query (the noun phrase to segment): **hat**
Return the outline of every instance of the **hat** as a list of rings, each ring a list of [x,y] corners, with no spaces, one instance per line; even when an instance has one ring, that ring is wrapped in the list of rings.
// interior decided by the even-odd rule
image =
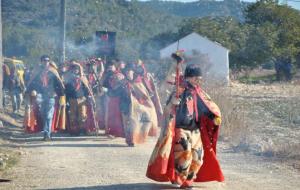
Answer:
[[[84,75],[82,66],[78,63],[78,62],[74,61],[70,63],[72,64],[69,65],[69,69],[71,70],[75,69],[73,70],[78,69],[79,69],[79,73],[81,77],[82,76]]]
[[[134,64],[133,63],[130,63],[126,64],[126,65],[124,69],[124,71],[129,71],[130,70],[135,71],[135,69],[136,69]]]
[[[47,55],[42,55],[40,59],[42,61],[50,61],[50,57]]]
[[[188,65],[185,70],[184,76],[185,78],[189,77],[202,76],[202,72],[200,67],[198,65],[192,64],[190,65]]]

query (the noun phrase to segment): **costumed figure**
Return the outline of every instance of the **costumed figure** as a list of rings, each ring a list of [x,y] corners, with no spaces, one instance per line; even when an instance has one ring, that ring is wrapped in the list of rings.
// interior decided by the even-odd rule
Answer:
[[[98,128],[104,129],[105,117],[105,96],[106,90],[107,89],[102,86],[102,80],[104,72],[104,64],[105,62],[100,58],[90,58],[86,66],[87,72],[87,76],[90,86],[92,89],[96,102],[96,118],[98,126]]]
[[[149,73],[147,71],[144,64],[141,60],[138,60],[136,63],[136,74],[137,76],[142,78],[142,81],[144,85],[148,91],[152,101],[155,107],[157,115],[158,125],[161,126],[163,121],[163,110],[161,104],[160,98],[157,89],[156,84],[155,84],[153,76]]]
[[[98,94],[99,90],[100,84],[101,73],[103,69],[103,63],[99,61],[102,61],[100,60],[97,62],[100,63],[100,67],[101,71],[98,75],[97,68],[96,60],[92,59],[90,59],[87,63],[86,65],[87,79],[92,90],[94,95]]]
[[[146,176],[156,181],[165,182],[169,181],[182,188],[187,188],[191,187],[193,182],[219,181],[220,182],[224,181],[224,177],[221,170],[219,163],[216,157],[216,147],[219,129],[221,121],[221,114],[218,107],[200,87],[201,75],[201,71],[199,67],[194,65],[188,65],[184,74],[184,79],[179,86],[180,77],[176,76],[176,93],[172,94],[164,111],[165,120],[165,124],[161,131],[161,133],[150,159],[147,170]],[[178,63],[183,62],[179,55],[173,54]],[[179,73],[177,68],[177,74]]]
[[[32,75],[28,83],[28,87],[26,92],[27,102],[24,119],[24,124],[26,131],[31,132],[38,132],[43,129],[44,135],[44,140],[48,140],[52,138],[52,132],[60,131],[65,129],[65,101],[64,86],[62,80],[59,75],[56,64],[50,60],[49,56],[45,55],[41,57],[41,64],[37,66]]]
[[[25,129],[26,132],[31,133],[35,133],[39,132],[43,130],[43,125],[41,109],[41,105],[42,97],[41,98],[42,86],[40,76],[39,74],[43,72],[43,68],[42,64],[37,64],[35,68],[32,70],[27,83],[27,89],[26,89],[24,98],[25,102],[25,111],[23,125]]]
[[[94,109],[95,109],[95,101],[92,90],[89,85],[87,78],[84,76],[82,67],[78,62],[72,61],[69,66],[69,70],[64,75],[64,79],[66,96],[68,105],[67,130],[72,134],[79,135],[81,131],[86,134],[91,134],[96,132],[97,126]]]
[[[127,64],[124,70],[126,77],[122,86],[123,92],[121,96],[121,109],[122,115],[125,134],[126,142],[129,146],[134,146],[137,144],[144,143],[148,135],[151,136],[156,136],[158,127],[157,118],[155,107],[152,101],[149,93],[143,83],[140,77],[136,78],[134,74],[135,70],[135,64]]]
[[[120,108],[120,93],[119,88],[121,84],[119,83],[124,79],[124,75],[121,72],[117,71],[115,65],[111,63],[107,66],[107,67],[103,77],[103,87],[107,89],[107,92],[105,96],[104,106],[105,110],[105,116],[104,120],[105,134],[110,135],[117,137],[124,137],[124,132],[122,120],[122,116]]]

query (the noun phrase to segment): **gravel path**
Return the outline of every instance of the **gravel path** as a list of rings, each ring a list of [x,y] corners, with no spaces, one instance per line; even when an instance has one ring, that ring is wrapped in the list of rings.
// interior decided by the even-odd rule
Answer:
[[[91,137],[57,137],[51,142],[43,142],[39,135],[25,135],[19,127],[1,128],[1,134],[6,137],[11,136],[10,143],[0,145],[4,147],[11,146],[22,154],[20,161],[13,169],[8,170],[2,178],[12,179],[11,183],[0,183],[0,190],[19,189],[93,189],[121,190],[174,189],[170,184],[154,182],[145,177],[147,163],[156,141],[156,138],[149,138],[147,143],[133,148],[127,147],[121,138],[112,139],[105,136]],[[293,190],[300,189],[300,170],[275,160],[271,157],[256,156],[251,152],[245,153],[233,151],[228,142],[221,141],[218,146],[218,155],[226,179],[225,183],[212,182],[208,183],[195,183],[195,189],[208,190],[283,190]],[[257,120],[259,125],[250,125],[256,127],[248,136],[255,140],[255,144],[264,142],[264,139],[270,139],[274,142],[299,142],[299,127],[285,125],[286,112],[277,114],[275,106],[269,102],[279,102],[283,100],[296,100],[300,94],[300,89],[293,86],[274,85],[270,86],[248,86],[238,85],[233,88],[233,95],[239,100],[250,103],[257,112],[247,115],[258,119],[263,113],[264,119]],[[300,102],[288,103],[275,104],[281,106],[289,105],[296,106]],[[272,112],[266,112],[264,108],[268,108]],[[22,122],[20,117],[17,122]],[[297,123],[298,118],[294,118]]]
[[[39,137],[23,138],[15,139],[23,143],[16,144],[16,148],[23,152],[20,163],[8,172],[5,177],[13,180],[9,183],[1,183],[0,189],[98,189],[116,190],[119,189],[129,190],[136,189],[172,189],[171,185],[164,183],[158,183],[150,180],[145,177],[145,172],[148,160],[156,140],[152,138],[145,144],[132,148],[126,146],[122,138],[111,139],[104,136],[97,137],[56,137],[53,142],[42,142]],[[226,183],[196,183],[194,189],[210,189],[214,190],[223,189],[237,190],[244,189],[262,189],[266,190],[293,189],[299,189],[300,185],[300,175],[297,171],[272,162],[264,157],[253,156],[234,152],[225,142],[221,142],[219,146],[219,155],[226,179]]]

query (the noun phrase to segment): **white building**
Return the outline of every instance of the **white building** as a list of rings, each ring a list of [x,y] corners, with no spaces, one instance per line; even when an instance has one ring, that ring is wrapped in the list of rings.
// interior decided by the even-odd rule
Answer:
[[[201,68],[202,68],[203,76],[206,81],[214,81],[220,84],[220,83],[226,85],[229,83],[229,50],[218,43],[201,36],[197,33],[194,32],[184,37],[178,41],[160,50],[160,55],[161,59],[170,58],[170,55],[178,50],[184,50],[184,55],[186,58],[186,64],[200,64]]]

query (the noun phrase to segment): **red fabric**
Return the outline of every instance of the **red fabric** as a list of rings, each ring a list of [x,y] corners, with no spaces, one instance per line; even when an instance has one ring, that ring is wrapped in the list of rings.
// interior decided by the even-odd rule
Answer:
[[[88,103],[86,106],[87,106],[87,119],[84,124],[83,127],[83,128],[87,134],[91,133],[96,131],[97,126],[95,115],[91,104]],[[70,126],[69,114],[67,114],[67,129],[70,134],[79,135],[80,131],[80,129],[79,125],[78,125],[71,127]]]
[[[165,156],[165,157],[159,154],[155,157],[154,161],[148,164],[146,175],[149,178],[153,180],[161,182],[165,182],[169,181],[174,182],[175,180],[174,156],[173,151],[174,145],[175,129],[174,131],[175,125],[175,118],[172,119],[174,120],[169,121],[169,122],[166,127],[171,130],[170,131],[171,135],[170,133],[165,139],[158,139],[162,141],[162,144],[158,143],[160,142],[158,141],[155,148],[161,148],[165,146],[171,146],[171,149],[168,155]],[[168,144],[168,143],[168,138],[172,138],[171,145]]]
[[[100,37],[102,41],[108,41],[109,35],[107,34],[102,34]]]
[[[96,117],[96,121],[97,119],[99,129],[105,129],[105,103],[104,103],[106,100],[105,96],[101,96],[97,98],[100,99],[99,103],[100,102],[97,106]]]
[[[78,91],[80,89],[81,85],[81,81],[80,77],[76,77],[74,83],[75,90]]]
[[[58,99],[56,97],[55,101],[55,105],[52,122],[52,129],[51,127],[52,132],[57,132],[61,129],[57,128],[55,127],[59,127],[59,123],[58,126],[55,126],[58,121],[57,121],[59,118],[57,116],[59,109]]]
[[[152,107],[151,106],[148,101],[148,96],[144,93],[140,91],[133,88],[131,82],[128,81],[126,87],[127,85],[127,92],[129,97],[131,93],[133,97],[135,97],[140,104],[148,107]],[[142,79],[141,77],[137,77],[133,82],[134,83],[142,83]]]
[[[67,132],[71,134],[72,135],[79,135],[80,131],[79,126],[72,126],[71,128],[70,116],[67,112],[66,117],[66,126]]]
[[[31,113],[26,113],[24,117],[24,122],[23,122],[25,129],[26,132],[29,133],[37,133],[42,131],[43,129],[43,122],[41,117],[41,113],[39,113],[38,108],[38,106],[35,100],[32,100],[32,108]],[[56,132],[60,130],[60,129],[54,127],[57,122],[57,113],[59,108],[58,101],[56,100],[52,122],[52,127],[51,125],[52,132]],[[29,117],[31,121],[32,119],[37,120],[34,122],[29,122]],[[35,118],[32,118],[33,117]]]
[[[217,161],[216,152],[216,148],[218,133],[218,129],[219,127],[214,125],[212,121],[208,118],[206,117],[202,117],[201,120],[201,126],[205,126],[201,128],[201,137],[203,145],[204,151],[204,161],[197,175],[196,182],[217,181],[222,182],[224,181],[224,177],[218,160]]]
[[[125,137],[124,132],[123,126],[122,117],[120,109],[120,98],[118,97],[109,97],[107,101],[107,106],[106,119],[106,126],[105,124],[106,130],[106,134],[107,134],[119,137]]]
[[[201,166],[200,170],[197,175],[197,178],[193,181],[198,182],[216,181],[223,182],[224,178],[219,162],[216,157],[216,151],[215,153],[216,145],[216,141],[211,145],[209,139],[208,141],[207,133],[203,132],[205,133],[201,133],[201,137],[203,141],[204,151],[203,165]],[[161,182],[171,181],[175,181],[174,155],[173,154],[174,141],[172,141],[172,148],[170,152],[169,158],[165,158],[158,156],[153,163],[148,165],[146,176],[151,179]],[[205,119],[200,122],[207,122],[207,119]],[[210,152],[210,148],[214,148],[211,150]]]
[[[217,181],[221,182],[225,180],[219,163],[216,157],[216,148],[219,126],[215,126],[212,120],[207,117],[203,116],[200,121],[201,122],[200,126],[205,126],[200,128],[201,132],[201,138],[203,143],[204,153],[203,164],[200,169],[195,180],[197,182]],[[164,135],[166,139],[160,138],[159,139],[156,145],[154,153],[164,149],[168,146],[172,146],[171,151],[164,157],[158,153],[154,158],[154,160],[150,160],[147,170],[146,176],[151,179],[162,182],[170,181],[173,182],[175,181],[174,154],[173,155],[174,140],[174,133],[175,123],[176,119],[172,118],[167,127],[164,131],[171,131],[172,135]],[[219,110],[214,103],[210,102],[210,100],[204,100],[205,95],[201,94],[204,92],[198,90],[198,94],[211,112],[216,113],[220,115]],[[170,138],[172,138],[171,145],[166,144],[162,141],[169,142]],[[173,116],[175,115],[173,109]]]
[[[31,98],[31,106],[32,110],[28,111],[26,110],[24,118],[23,124],[27,133],[37,133],[42,131],[41,118],[38,114],[38,106],[36,100],[37,99]]]
[[[96,124],[97,126],[95,115],[93,108],[91,104],[87,104],[87,119],[85,123],[85,126],[84,127],[87,133],[95,132],[97,127]]]
[[[88,74],[88,80],[89,84],[91,87],[95,86],[95,85],[97,82],[94,74],[93,73],[89,73],[91,74]]]
[[[90,73],[88,76],[88,80],[90,84],[94,84],[96,80],[94,76],[94,74]]]

